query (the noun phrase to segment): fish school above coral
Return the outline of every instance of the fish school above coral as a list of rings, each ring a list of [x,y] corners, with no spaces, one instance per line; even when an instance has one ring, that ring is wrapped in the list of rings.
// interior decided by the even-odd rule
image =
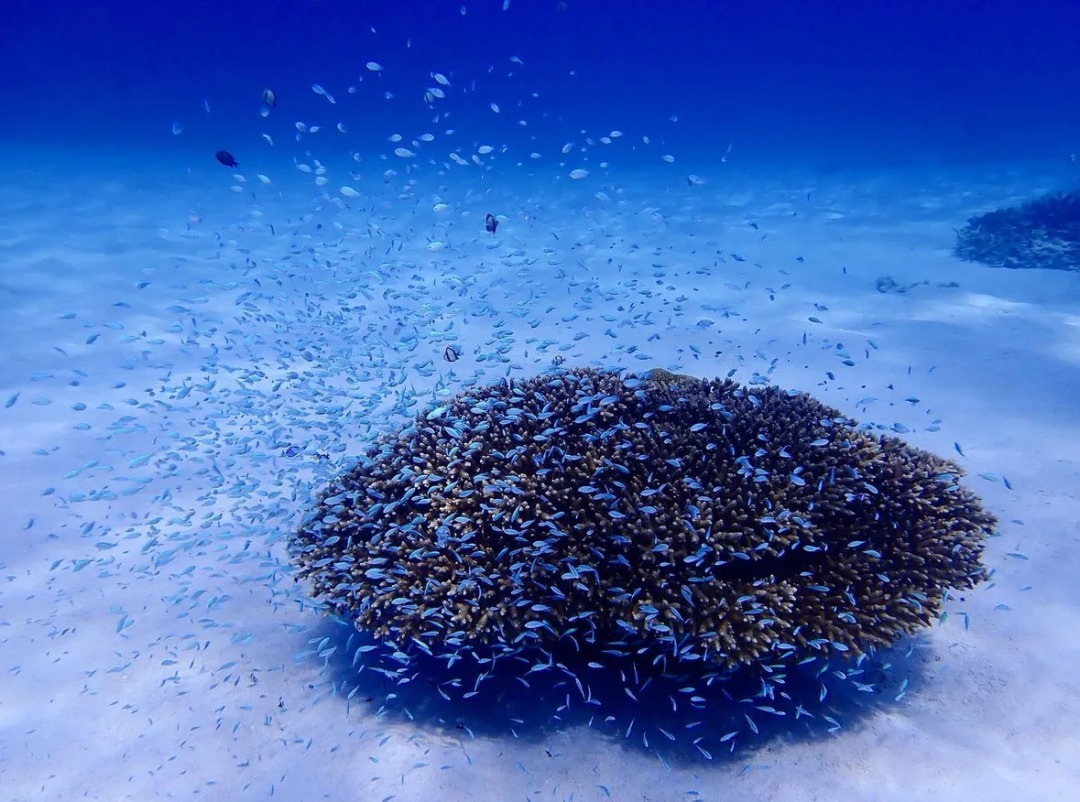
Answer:
[[[494,656],[561,643],[651,652],[722,668],[863,653],[932,622],[949,588],[969,588],[985,576],[979,555],[996,521],[958,481],[958,466],[888,436],[876,436],[808,395],[655,371],[640,377],[606,370],[576,369],[471,389],[422,414],[405,431],[385,434],[351,470],[333,482],[292,539],[292,552],[301,576],[330,610],[408,653],[417,649],[439,656],[476,652]]]

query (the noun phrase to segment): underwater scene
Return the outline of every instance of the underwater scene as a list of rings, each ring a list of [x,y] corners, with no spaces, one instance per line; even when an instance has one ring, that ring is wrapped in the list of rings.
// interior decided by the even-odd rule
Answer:
[[[0,800],[288,800],[597,802],[1067,800],[1080,790],[1080,106],[1080,5],[1069,0],[801,0],[187,0],[0,0],[0,782]]]

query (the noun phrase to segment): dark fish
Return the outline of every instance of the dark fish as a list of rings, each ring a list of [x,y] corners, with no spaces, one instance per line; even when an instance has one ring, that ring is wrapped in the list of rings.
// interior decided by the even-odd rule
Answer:
[[[498,221],[492,214],[488,213],[485,218],[485,227],[486,231],[493,234],[495,233],[498,225]]]
[[[444,359],[448,362],[456,362],[460,357],[459,352],[452,346],[447,346],[444,351]]]
[[[264,104],[268,107],[276,107],[277,103],[276,94],[272,89],[265,88],[262,93],[262,99]]]
[[[229,151],[224,150],[220,150],[215,153],[215,157],[220,164],[229,167],[239,167],[238,163],[234,157]]]
[[[298,455],[301,451],[300,447],[294,445],[288,447],[285,451],[285,456],[290,457],[294,457]]]

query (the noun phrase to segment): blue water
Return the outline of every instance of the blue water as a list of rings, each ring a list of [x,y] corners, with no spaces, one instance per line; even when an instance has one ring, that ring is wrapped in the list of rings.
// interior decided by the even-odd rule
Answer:
[[[499,0],[480,2],[174,2],[41,3],[7,0],[0,29],[0,102],[4,123],[0,136],[8,143],[43,142],[53,148],[98,145],[161,153],[230,147],[246,157],[257,144],[259,92],[272,86],[281,98],[280,127],[327,109],[309,87],[318,82],[341,99],[334,115],[358,133],[422,124],[430,115],[417,98],[435,70],[477,89],[449,103],[455,126],[472,134],[514,141],[561,141],[566,128],[600,131],[616,126],[647,129],[685,155],[707,162],[733,142],[742,161],[824,166],[1058,158],[1076,148],[1075,133],[1080,122],[1080,60],[1074,50],[1080,7],[1066,0],[1033,3],[901,0],[866,3],[779,1],[744,3],[690,0],[686,2],[514,0],[504,13]],[[345,88],[360,76],[397,96],[395,102],[346,103]],[[388,66],[381,79],[364,71],[367,60]],[[487,110],[493,100],[506,108],[498,119]],[[185,132],[175,139],[169,130],[178,121]],[[519,115],[529,118],[528,130],[515,125]]]
[[[954,257],[956,232],[970,216],[1075,186],[1080,170],[1080,2],[580,0],[294,0],[0,1],[0,799],[129,799],[638,800],[972,799],[1062,798],[1072,779],[1080,690],[1075,677],[1076,555],[1080,370],[1076,272],[1000,269]],[[861,425],[956,461],[1001,528],[983,555],[992,580],[948,599],[931,625],[854,665],[835,655],[769,683],[753,672],[715,682],[707,670],[655,675],[633,655],[577,666],[584,689],[532,654],[534,673],[410,654],[405,683],[399,653],[322,614],[290,562],[289,540],[322,493],[383,431],[401,431],[465,388],[583,367],[684,372],[808,392]],[[490,680],[490,695],[471,701],[466,688]]]

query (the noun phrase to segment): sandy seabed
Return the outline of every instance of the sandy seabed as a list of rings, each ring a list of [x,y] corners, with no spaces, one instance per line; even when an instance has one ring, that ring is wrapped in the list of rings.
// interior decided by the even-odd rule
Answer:
[[[1080,282],[1071,272],[997,270],[952,258],[953,233],[970,215],[1060,187],[1070,177],[1057,167],[1017,165],[883,174],[763,172],[718,164],[695,186],[674,169],[599,171],[574,181],[563,168],[430,166],[384,179],[381,164],[360,179],[315,186],[304,172],[238,182],[223,167],[147,166],[89,153],[74,165],[20,158],[0,178],[0,301],[4,348],[0,369],[0,798],[15,800],[202,798],[313,800],[970,800],[1064,799],[1079,785],[1080,631],[1072,625],[1080,609]],[[807,735],[794,727],[729,752],[661,759],[639,740],[596,727],[530,721],[520,732],[464,731],[445,719],[350,698],[311,654],[332,630],[292,580],[286,542],[317,489],[381,430],[401,425],[445,388],[548,370],[557,355],[569,366],[655,367],[802,389],[849,415],[901,432],[906,441],[957,460],[1002,526],[984,554],[993,579],[950,603],[946,620],[898,648],[895,682],[911,680],[904,696],[853,708],[835,733]],[[494,237],[482,227],[487,212],[504,216]],[[463,355],[452,365],[442,358],[449,344]],[[335,191],[342,182],[356,186],[356,198]]]

